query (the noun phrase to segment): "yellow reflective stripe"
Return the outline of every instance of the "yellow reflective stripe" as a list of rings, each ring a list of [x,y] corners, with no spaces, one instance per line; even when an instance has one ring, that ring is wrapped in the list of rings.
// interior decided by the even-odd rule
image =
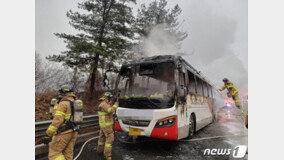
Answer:
[[[54,107],[55,111],[57,109],[57,105],[55,105]]]
[[[115,108],[119,107],[116,105],[111,106],[114,108]]]
[[[98,145],[104,145],[104,142],[102,142],[98,141]]]
[[[110,113],[112,108],[110,106],[107,111],[109,113]]]
[[[65,120],[69,120],[71,116],[71,114],[66,114]]]
[[[109,113],[103,112],[98,112],[99,117],[100,116],[104,116],[108,114]]]
[[[106,143],[105,144],[105,148],[111,148],[112,146],[112,144]]]
[[[65,159],[64,155],[60,155],[56,158],[54,159],[56,160],[65,160]]]
[[[235,91],[231,94],[233,95],[235,95],[239,92],[238,91],[235,87]]]
[[[64,119],[66,115],[65,113],[60,111],[56,111],[55,115],[58,115],[63,117]]]
[[[104,127],[111,126],[113,123],[113,121],[107,122],[105,122],[105,116],[101,116],[102,120],[103,121],[99,123],[100,127]]]
[[[100,127],[105,127],[105,116],[103,115],[101,115],[102,122],[99,123]],[[101,112],[104,113],[106,112]]]
[[[218,90],[221,90],[222,91],[226,88],[228,87],[225,85]]]
[[[57,132],[57,130],[58,128],[52,125],[51,124],[48,128],[48,130],[52,131],[53,132]]]
[[[105,116],[102,116],[102,122],[100,122],[104,124],[105,122]]]
[[[105,123],[106,126],[110,126],[113,125],[113,121]]]
[[[113,125],[113,121],[109,122],[103,123],[99,123],[100,127],[105,127]]]

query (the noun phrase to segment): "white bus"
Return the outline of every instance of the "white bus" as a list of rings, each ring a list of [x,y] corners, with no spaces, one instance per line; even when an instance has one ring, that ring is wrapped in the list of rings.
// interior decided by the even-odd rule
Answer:
[[[119,101],[119,106],[116,112],[117,118],[115,121],[115,130],[119,132],[125,132],[129,134],[129,136],[143,136],[163,139],[176,140],[188,137],[192,137],[195,132],[209,124],[213,121],[213,96],[212,85],[204,78],[200,75],[198,71],[194,68],[180,56],[167,55],[144,58],[134,61],[122,65],[116,83],[116,92],[120,91],[121,93]]]

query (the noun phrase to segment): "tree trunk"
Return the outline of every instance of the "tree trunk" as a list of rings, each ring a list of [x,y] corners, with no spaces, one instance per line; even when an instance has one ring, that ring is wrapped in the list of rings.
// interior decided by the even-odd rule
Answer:
[[[93,69],[91,74],[90,89],[90,98],[94,97],[93,96],[93,94],[95,90],[95,86],[96,74],[98,66],[99,54],[97,53],[95,57],[93,67],[92,65]]]
[[[90,89],[90,100],[93,97],[95,89],[96,74],[98,67],[99,58],[99,54],[97,52],[94,60],[94,64],[92,65],[93,69],[91,74]],[[109,6],[108,11],[106,7],[107,7],[107,1],[104,1],[104,9],[102,17],[104,23],[103,24],[101,27],[100,32],[98,44],[99,47],[102,47],[102,41],[104,34],[105,25],[107,21],[107,17],[110,10],[114,2],[114,0],[112,0]]]
[[[72,79],[73,83],[73,88],[76,93],[78,91],[77,88],[78,90],[77,86],[78,88],[77,84],[78,86],[77,81],[77,72],[78,70],[76,66],[74,69],[73,79],[72,77],[73,81]]]

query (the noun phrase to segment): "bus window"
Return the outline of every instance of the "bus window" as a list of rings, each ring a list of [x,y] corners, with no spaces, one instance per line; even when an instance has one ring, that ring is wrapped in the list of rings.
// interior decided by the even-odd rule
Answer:
[[[213,95],[212,86],[210,86],[210,91],[212,99],[213,97]]]
[[[195,84],[195,94],[197,94],[197,78],[194,74]]]
[[[209,85],[205,82],[203,82],[203,86],[204,94],[205,97],[209,97],[208,86]]]
[[[187,74],[188,72],[188,92],[192,94],[196,93],[196,89],[195,78],[194,74],[192,74],[192,73],[188,71]]]
[[[210,85],[207,83],[207,85],[208,97],[211,97]]]
[[[196,76],[197,86],[197,94],[203,96],[203,90],[202,83],[203,83],[201,79],[197,77]]]
[[[174,63],[167,62],[163,63],[158,63],[146,64],[134,65],[127,67],[123,67],[121,70],[118,81],[120,83],[117,88],[122,91],[120,95],[124,97],[119,100],[120,107],[126,108],[153,109],[160,109],[169,108],[173,106],[175,101],[174,96],[176,88],[175,87],[175,76]]]
[[[178,88],[180,97],[181,96],[185,96],[186,95],[186,91],[185,78],[185,73],[181,72],[179,72],[179,87]]]

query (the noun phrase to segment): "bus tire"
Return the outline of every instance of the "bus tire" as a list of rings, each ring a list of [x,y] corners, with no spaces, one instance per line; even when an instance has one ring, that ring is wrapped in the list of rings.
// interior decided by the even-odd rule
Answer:
[[[190,119],[189,131],[187,139],[188,137],[188,139],[192,138],[195,132],[195,118],[194,114],[191,114]]]

